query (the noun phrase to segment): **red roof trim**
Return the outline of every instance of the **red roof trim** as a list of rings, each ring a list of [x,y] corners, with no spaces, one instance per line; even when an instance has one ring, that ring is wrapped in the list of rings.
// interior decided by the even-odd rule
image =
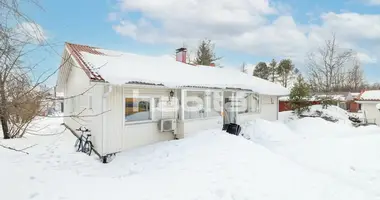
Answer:
[[[96,47],[92,47],[85,45],[74,44],[66,42],[66,46],[68,47],[69,52],[75,59],[79,64],[80,66],[91,80],[104,81],[105,81],[100,74],[99,74],[93,70],[90,63],[86,63],[83,58],[81,54],[81,52],[85,52],[93,54],[101,55],[105,55],[101,52],[97,51],[97,49]]]

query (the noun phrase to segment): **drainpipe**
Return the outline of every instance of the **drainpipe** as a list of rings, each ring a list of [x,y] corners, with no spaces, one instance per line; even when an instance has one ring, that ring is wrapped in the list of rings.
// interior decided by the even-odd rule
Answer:
[[[104,135],[106,131],[106,117],[104,115],[106,111],[106,102],[107,98],[112,91],[112,86],[110,84],[106,84],[103,90],[102,103],[102,122],[102,152],[103,162],[105,161],[104,157],[104,148],[105,144]],[[108,87],[106,91],[106,89],[107,85]]]

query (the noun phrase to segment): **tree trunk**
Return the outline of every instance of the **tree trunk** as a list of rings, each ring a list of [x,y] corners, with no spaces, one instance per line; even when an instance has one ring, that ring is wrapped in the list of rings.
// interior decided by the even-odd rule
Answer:
[[[11,137],[9,131],[9,129],[7,121],[6,103],[5,91],[5,87],[4,84],[0,83],[0,120],[2,128],[4,139],[10,139]]]
[[[9,139],[11,138],[9,132],[7,121],[5,117],[1,116],[0,115],[0,119],[2,127],[4,138],[5,139]]]

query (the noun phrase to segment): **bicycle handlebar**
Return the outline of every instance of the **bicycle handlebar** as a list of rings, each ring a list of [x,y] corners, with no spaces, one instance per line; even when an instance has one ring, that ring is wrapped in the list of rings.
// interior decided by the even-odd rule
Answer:
[[[75,130],[77,131],[86,132],[90,132],[90,130],[82,126],[83,127],[81,127]]]

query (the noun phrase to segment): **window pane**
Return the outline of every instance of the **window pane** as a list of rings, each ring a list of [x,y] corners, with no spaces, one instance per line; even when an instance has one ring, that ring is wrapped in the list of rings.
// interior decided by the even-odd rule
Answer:
[[[128,121],[140,121],[149,120],[151,119],[150,108],[150,99],[148,98],[125,98],[125,120]]]
[[[251,95],[253,96],[252,105],[252,111],[255,112],[259,112],[259,96],[256,94]]]
[[[194,119],[207,117],[206,116],[205,110],[204,91],[187,91],[186,94],[185,102],[184,103],[185,109],[184,113],[185,115],[185,119]]]
[[[222,107],[221,97],[222,93],[220,92],[212,92],[210,96],[210,104],[209,111],[207,116],[210,117],[212,117],[221,116],[221,105]]]
[[[239,104],[238,105],[238,112],[239,114],[248,113],[249,111],[249,99],[251,96],[251,95],[247,93],[244,93],[240,95],[237,100],[238,100]]]

